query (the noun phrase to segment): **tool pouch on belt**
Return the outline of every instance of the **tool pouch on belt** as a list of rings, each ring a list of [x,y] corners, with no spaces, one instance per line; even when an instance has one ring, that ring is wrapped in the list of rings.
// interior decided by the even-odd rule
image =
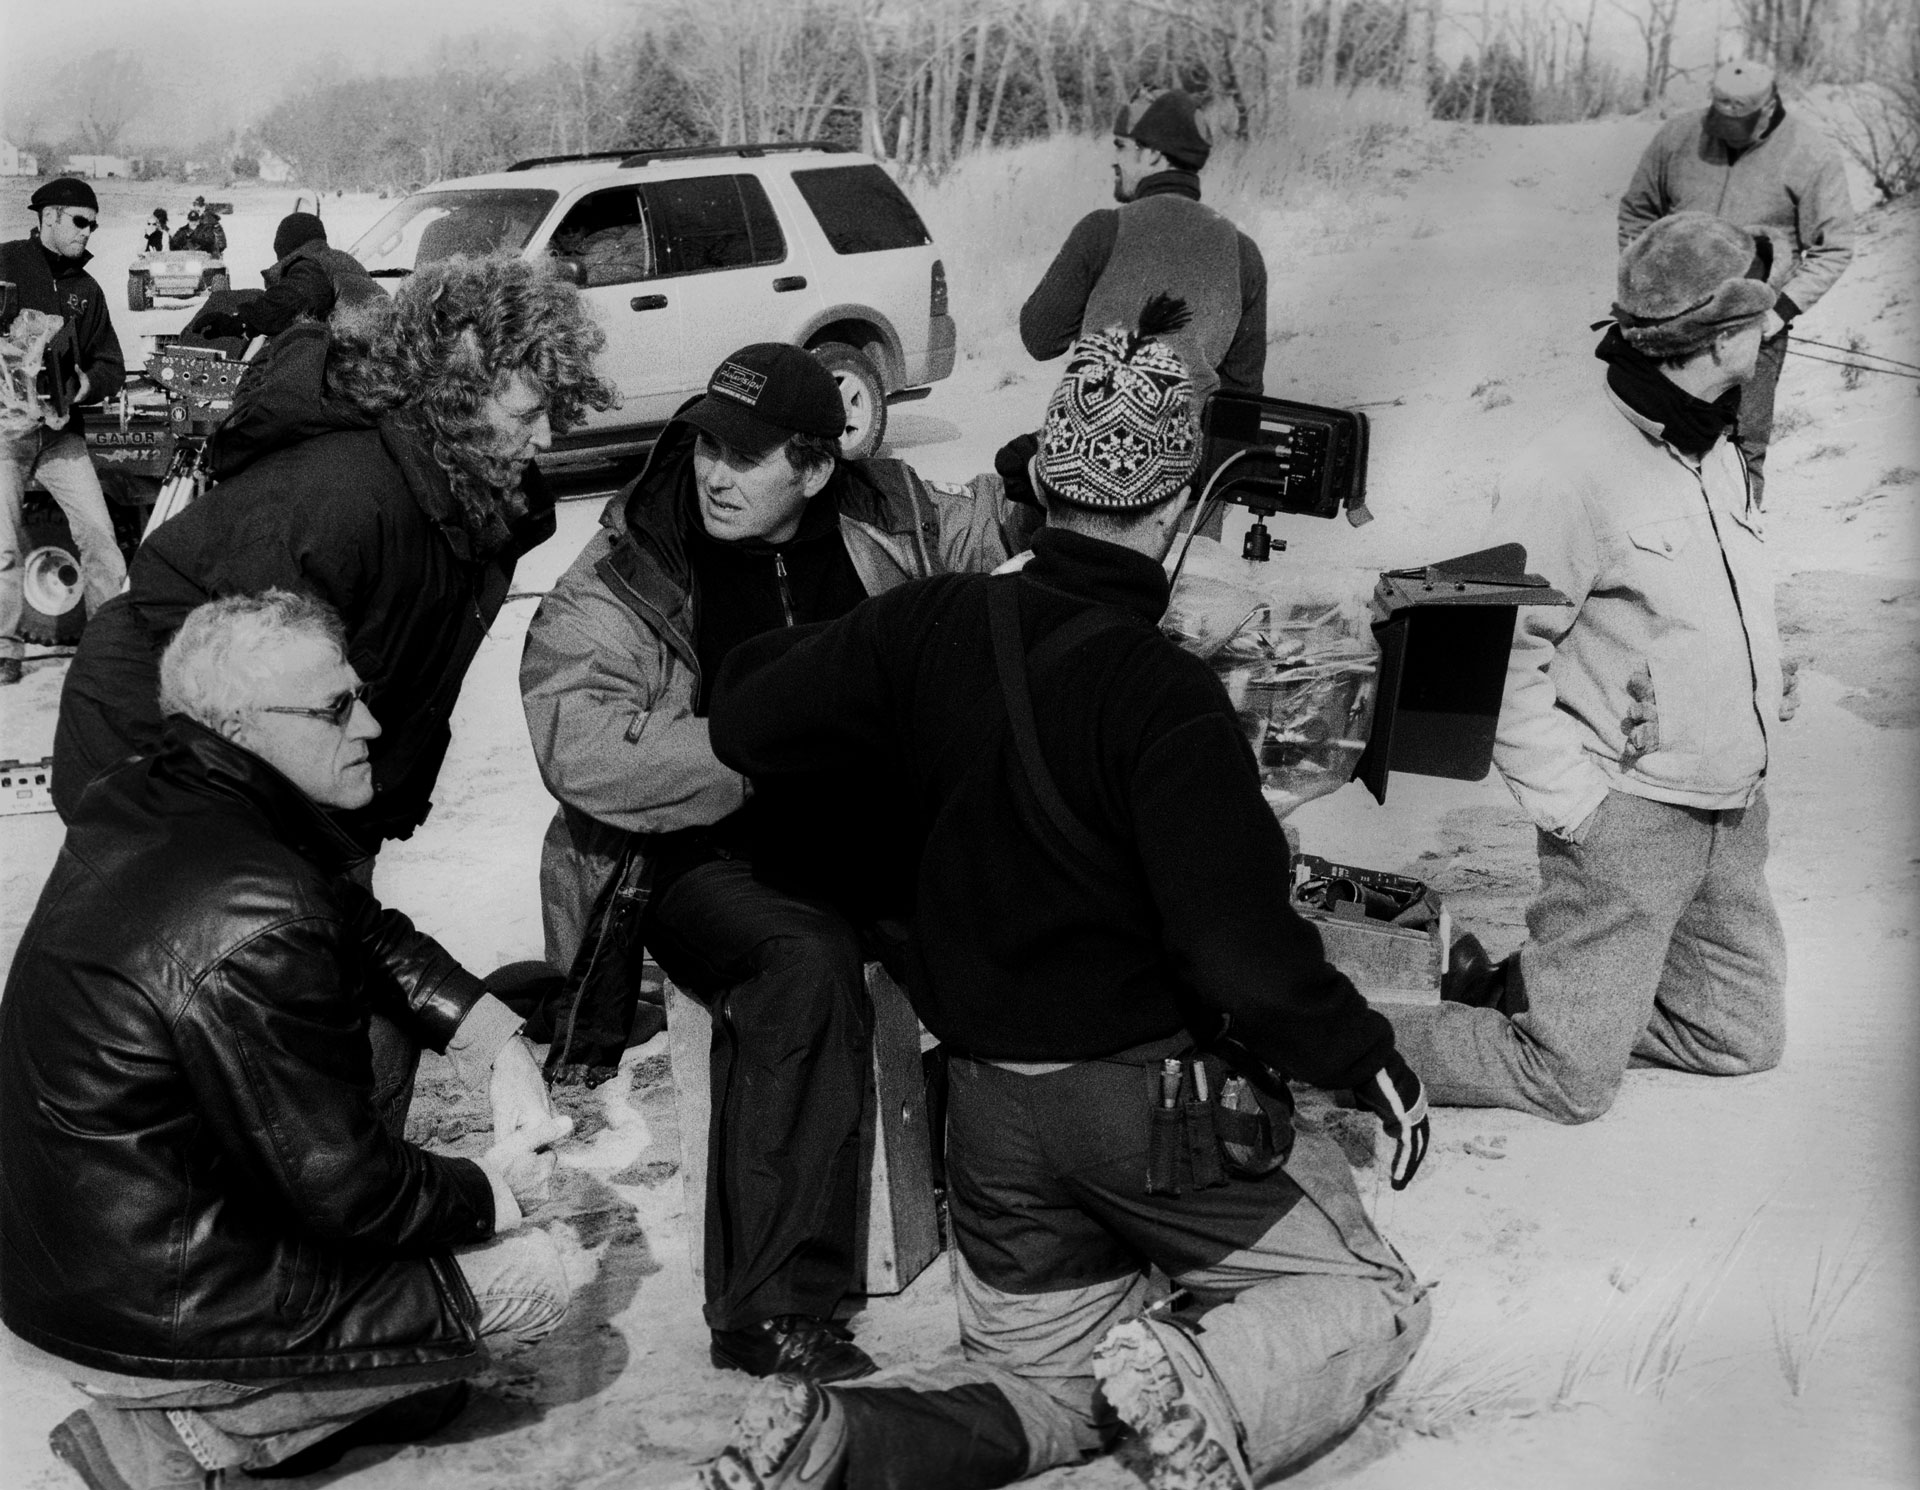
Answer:
[[[1204,1189],[1224,1186],[1230,1178],[1258,1179],[1283,1166],[1292,1147],[1292,1102],[1283,1083],[1266,1072],[1256,1081],[1236,1071],[1217,1055],[1195,1055],[1148,1063],[1151,1103],[1146,1194],[1179,1196],[1185,1188]]]

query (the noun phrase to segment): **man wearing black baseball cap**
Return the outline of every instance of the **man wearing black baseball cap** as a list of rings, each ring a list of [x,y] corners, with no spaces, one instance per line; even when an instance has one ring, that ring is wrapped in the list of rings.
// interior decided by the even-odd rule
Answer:
[[[1211,154],[1212,132],[1193,97],[1181,91],[1144,88],[1121,110],[1114,126],[1114,195],[1122,206],[1094,211],[1080,221],[1020,311],[1020,336],[1030,355],[1042,361],[1062,355],[1081,334],[1136,323],[1147,300],[1162,292],[1185,300],[1192,319],[1165,337],[1189,367],[1197,409],[1216,388],[1257,395],[1264,389],[1267,272],[1257,243],[1221,214],[1201,204],[1200,173]]]
[[[65,415],[49,414],[31,425],[0,424],[0,686],[19,682],[22,668],[23,571],[22,500],[27,480],[35,474],[65,512],[80,558],[86,605],[93,611],[118,592],[127,575],[102,491],[82,434],[78,408]],[[39,222],[27,237],[0,245],[0,278],[18,286],[19,307],[58,316],[68,323],[79,378],[70,405],[112,398],[124,381],[124,360],[101,287],[86,271],[88,242],[99,220],[98,201],[90,184],[76,177],[59,177],[42,184],[28,201]]]
[[[543,850],[542,889],[549,965],[570,971],[557,1001],[554,1074],[593,1081],[610,1072],[633,1029],[638,993],[632,927],[674,982],[714,1008],[712,1149],[707,1195],[706,1310],[715,1364],[761,1375],[780,1372],[833,1381],[870,1373],[874,1364],[832,1320],[856,1273],[858,1144],[871,1037],[858,922],[883,913],[888,866],[854,857],[856,799],[871,799],[877,766],[848,762],[868,789],[859,793],[816,780],[803,797],[751,797],[745,777],[719,763],[708,742],[708,695],[722,660],[736,644],[773,629],[834,619],[869,596],[930,573],[992,569],[1022,548],[1037,511],[1009,504],[997,475],[959,486],[932,485],[896,459],[842,460],[843,404],[831,374],[804,349],[763,342],[733,352],[663,432],[640,476],[607,505],[600,531],[542,602],[529,627],[520,680],[537,763],[559,806]]]

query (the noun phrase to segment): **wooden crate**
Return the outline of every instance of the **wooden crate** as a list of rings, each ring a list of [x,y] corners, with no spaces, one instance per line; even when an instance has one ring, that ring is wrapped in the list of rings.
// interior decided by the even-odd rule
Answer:
[[[1449,920],[1444,911],[1434,926],[1424,929],[1402,927],[1356,915],[1300,907],[1301,914],[1320,931],[1328,960],[1348,976],[1370,1003],[1438,1003],[1447,952]]]
[[[870,1296],[899,1293],[941,1252],[922,1070],[920,1026],[904,994],[876,962],[866,967],[867,987],[874,1009],[874,1049],[871,1080],[862,1125],[862,1146],[870,1161],[863,1167],[859,1200],[865,1262],[853,1290]],[[680,1120],[687,1237],[696,1282],[704,1276],[704,1229],[710,1107],[711,1016],[706,1007],[668,982],[666,993],[669,1044]]]

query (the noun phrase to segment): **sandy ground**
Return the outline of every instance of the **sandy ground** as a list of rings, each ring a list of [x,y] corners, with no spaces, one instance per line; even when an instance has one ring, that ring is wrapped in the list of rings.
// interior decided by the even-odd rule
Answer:
[[[1915,1231],[1916,758],[1915,617],[1920,604],[1920,412],[1915,384],[1792,359],[1779,394],[1783,430],[1769,463],[1770,527],[1790,648],[1806,659],[1799,717],[1776,736],[1773,881],[1790,948],[1790,1045],[1777,1072],[1723,1082],[1637,1071],[1605,1121],[1576,1130],[1499,1112],[1438,1111],[1433,1155],[1413,1187],[1395,1196],[1362,1152],[1360,1180],[1383,1228],[1438,1290],[1435,1331],[1406,1379],[1371,1423],[1295,1482],[1370,1487],[1908,1486],[1920,1482]],[[1433,127],[1382,162],[1374,188],[1313,222],[1281,205],[1249,222],[1273,270],[1269,391],[1371,406],[1373,525],[1274,522],[1294,548],[1274,562],[1363,590],[1379,567],[1437,559],[1476,547],[1490,477],[1521,440],[1597,383],[1588,328],[1611,300],[1613,203],[1654,123],[1634,120],[1520,131]],[[720,1444],[745,1381],[709,1369],[683,1232],[677,1132],[663,1042],[629,1053],[625,1077],[580,1100],[564,1187],[548,1209],[582,1283],[570,1321],[531,1357],[490,1373],[474,1406],[432,1447],[359,1451],[315,1481],[367,1490],[672,1484]],[[469,677],[435,814],[417,837],[382,856],[376,888],[476,968],[539,954],[536,845],[550,810],[530,761],[513,679],[531,599],[508,605]],[[1295,815],[1307,851],[1427,878],[1497,954],[1517,944],[1534,878],[1531,833],[1501,785],[1396,777],[1384,810],[1353,786]],[[894,410],[891,448],[935,478],[971,475],[1006,436],[1037,421],[1054,371],[1021,360],[1008,328],[1013,307],[962,304],[962,365],[928,400]],[[1853,270],[1801,326],[1804,335],[1920,363],[1920,203],[1869,216]],[[70,1485],[45,1448],[46,1429],[82,1400],[65,1382],[0,1365],[0,1485]],[[956,1350],[945,1269],[938,1264],[902,1297],[874,1301],[856,1321],[861,1340],[884,1362]],[[0,952],[9,956],[60,838],[55,818],[0,818]],[[0,759],[46,753],[64,663],[47,658],[0,702]],[[414,1131],[424,1141],[471,1146],[475,1110],[430,1060]],[[518,580],[529,595],[548,585],[589,534],[598,503],[575,503]],[[290,190],[237,195],[233,261],[259,262]],[[1111,1490],[1138,1483],[1108,1460],[1046,1477]],[[172,328],[179,312],[115,313],[123,334]],[[382,203],[341,201],[329,221],[368,222]],[[110,215],[101,259],[123,263],[117,230]]]

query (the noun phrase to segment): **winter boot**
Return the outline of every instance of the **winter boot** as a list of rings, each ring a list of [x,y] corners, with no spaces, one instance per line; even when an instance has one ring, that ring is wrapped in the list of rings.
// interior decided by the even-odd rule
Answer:
[[[1168,1321],[1142,1318],[1115,1325],[1095,1349],[1094,1374],[1108,1403],[1135,1434],[1149,1455],[1147,1478],[1151,1490],[1252,1490],[1252,1478],[1241,1446],[1237,1417],[1225,1391],[1188,1331]]]

